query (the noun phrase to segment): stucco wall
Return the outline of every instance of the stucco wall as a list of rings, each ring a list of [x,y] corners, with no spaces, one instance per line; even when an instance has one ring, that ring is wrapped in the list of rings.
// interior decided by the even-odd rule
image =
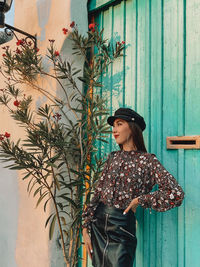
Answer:
[[[42,206],[35,209],[36,200],[32,196],[28,197],[27,190],[27,182],[21,180],[20,173],[3,169],[2,163],[0,166],[0,207],[1,211],[0,222],[0,266],[5,267],[34,267],[63,266],[62,261],[62,254],[54,242],[49,242],[48,237],[48,229],[45,230],[44,226],[48,214],[44,214]],[[28,0],[15,0],[15,24],[14,26],[32,34],[37,34],[38,38],[38,46],[41,54],[45,53],[47,47],[49,43],[48,39],[55,39],[57,48],[64,57],[71,58],[71,44],[65,35],[62,34],[62,27],[69,27],[70,22],[74,20],[78,25],[79,29],[83,34],[87,29],[87,0]],[[0,109],[1,113],[0,119],[1,127],[1,134],[6,131],[10,132],[13,139],[23,138],[23,130],[17,127],[9,117],[5,110]],[[36,102],[36,106],[47,100],[40,96],[30,88],[23,88],[27,91],[27,95],[31,93]],[[55,84],[47,80],[42,82],[44,86],[54,90],[57,88]],[[15,46],[15,39],[8,43],[11,46]],[[82,61],[78,63],[82,66]]]

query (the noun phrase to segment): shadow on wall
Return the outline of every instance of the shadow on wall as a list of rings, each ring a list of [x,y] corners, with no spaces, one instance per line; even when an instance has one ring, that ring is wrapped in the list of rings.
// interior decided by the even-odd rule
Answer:
[[[78,25],[79,31],[81,34],[85,34],[88,28],[88,17],[87,4],[88,0],[71,0],[70,8],[71,20],[72,21],[76,21],[74,22]]]
[[[37,36],[37,39],[41,41],[44,41],[46,37],[45,31],[45,27],[47,24],[49,19],[51,7],[52,5],[52,0],[37,0],[36,6],[37,4],[38,19],[38,23],[41,29],[41,31],[40,36]]]
[[[80,33],[84,34],[87,30],[88,29],[87,8],[87,0],[71,0],[70,3],[70,22],[75,21],[78,27]],[[83,59],[78,56],[72,55],[73,52],[72,47],[72,42],[69,37],[70,37],[70,33],[60,47],[61,47],[60,52],[61,57],[66,60],[70,62],[74,62],[74,67],[79,68],[77,69],[82,69],[84,63]],[[57,242],[51,242],[50,250],[51,256],[51,265],[52,267],[57,266],[65,266],[63,263],[63,257],[61,248],[60,244],[59,235],[56,229],[55,228],[54,240]],[[64,95],[65,94],[61,93],[60,87],[57,83],[56,94],[56,96],[60,97],[64,100],[65,100]],[[76,121],[76,119],[73,113],[69,110],[68,110],[66,106],[66,113],[70,118],[72,121]],[[72,93],[73,89],[65,84],[63,84],[67,89],[68,96]],[[82,83],[79,81],[77,81],[77,84],[80,89],[82,88]],[[82,75],[81,72],[77,75],[80,76]],[[44,29],[44,21],[42,25]],[[42,37],[42,32],[41,35]]]

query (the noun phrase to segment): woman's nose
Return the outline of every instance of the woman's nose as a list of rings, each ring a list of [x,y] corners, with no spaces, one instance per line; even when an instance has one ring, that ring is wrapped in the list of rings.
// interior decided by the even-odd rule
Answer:
[[[112,132],[113,134],[117,132],[116,126],[113,125]]]
[[[113,134],[117,133],[116,132],[116,129],[113,128],[112,133]]]

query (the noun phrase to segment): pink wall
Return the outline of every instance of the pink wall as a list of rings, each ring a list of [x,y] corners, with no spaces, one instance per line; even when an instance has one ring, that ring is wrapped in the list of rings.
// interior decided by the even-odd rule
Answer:
[[[6,188],[8,192],[6,201],[8,204],[4,206],[6,218],[8,222],[12,222],[12,225],[8,224],[4,226],[4,230],[1,226],[0,232],[4,232],[5,239],[14,245],[16,249],[6,254],[2,255],[0,262],[5,262],[5,267],[33,267],[64,266],[62,260],[62,252],[56,246],[55,242],[49,242],[48,233],[48,229],[43,228],[49,213],[44,214],[42,205],[35,209],[36,200],[31,196],[29,197],[26,190],[27,186],[27,182],[21,180],[19,172],[4,170],[12,185],[8,184]],[[48,39],[55,39],[57,48],[64,57],[71,59],[71,45],[68,39],[62,32],[62,27],[68,27],[71,21],[76,21],[80,30],[84,33],[87,29],[87,15],[86,0],[29,0],[15,0],[15,27],[19,28],[31,34],[37,34],[40,53],[44,54],[49,43]],[[0,122],[2,131],[9,131],[13,139],[23,138],[23,130],[16,127],[4,109],[4,117],[0,116]],[[40,95],[31,88],[24,88],[27,94],[31,94],[36,102],[36,106],[46,101],[46,99]],[[37,80],[42,85],[57,93],[56,91],[57,85],[51,81]],[[14,207],[15,214],[7,212],[9,205]],[[11,227],[16,230],[12,235],[7,227]],[[9,45],[15,47],[16,40],[12,40]],[[0,248],[6,245],[0,239]],[[14,259],[10,265],[9,262],[11,256]],[[4,167],[0,163],[0,170]],[[6,194],[0,192],[1,197]],[[82,61],[78,63],[82,66]],[[1,179],[5,178],[1,174]],[[4,190],[2,187],[0,191]],[[3,201],[6,202],[4,197]],[[0,110],[2,113],[2,107]]]

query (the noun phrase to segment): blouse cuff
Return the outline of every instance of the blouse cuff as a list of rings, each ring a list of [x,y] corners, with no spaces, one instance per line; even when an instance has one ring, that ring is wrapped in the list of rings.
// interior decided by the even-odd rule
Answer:
[[[142,195],[138,197],[138,202],[141,207],[146,208],[150,208],[151,206],[150,197],[152,196],[148,195]]]

